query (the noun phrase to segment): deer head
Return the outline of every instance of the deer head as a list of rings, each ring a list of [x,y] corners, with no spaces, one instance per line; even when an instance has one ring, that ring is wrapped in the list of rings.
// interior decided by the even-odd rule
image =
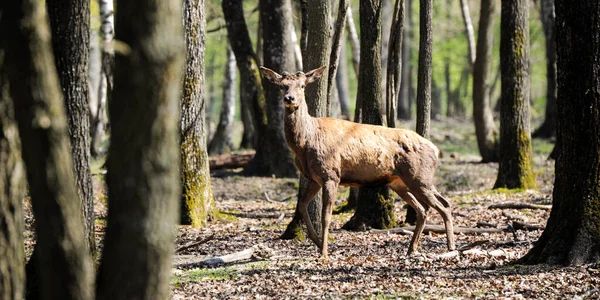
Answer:
[[[271,82],[279,86],[281,90],[285,106],[289,108],[297,108],[304,98],[304,90],[307,84],[311,83],[319,79],[326,68],[326,66],[321,67],[305,73],[299,71],[293,74],[284,71],[281,75],[270,69],[265,67],[260,67],[262,75],[268,79]]]

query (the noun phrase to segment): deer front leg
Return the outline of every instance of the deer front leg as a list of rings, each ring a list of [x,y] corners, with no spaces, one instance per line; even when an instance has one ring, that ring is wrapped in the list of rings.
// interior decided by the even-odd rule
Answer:
[[[326,258],[328,255],[328,236],[330,223],[332,214],[333,204],[335,200],[337,192],[338,184],[337,182],[330,180],[325,183],[323,187],[323,195],[322,218],[322,231],[323,229],[322,238],[322,244],[321,253],[323,258]]]
[[[322,248],[322,245],[311,222],[310,217],[308,213],[308,206],[317,194],[321,186],[313,180],[307,179],[307,186],[304,194],[301,198],[299,204],[299,210],[302,216],[304,222],[307,228],[309,238],[320,248]]]

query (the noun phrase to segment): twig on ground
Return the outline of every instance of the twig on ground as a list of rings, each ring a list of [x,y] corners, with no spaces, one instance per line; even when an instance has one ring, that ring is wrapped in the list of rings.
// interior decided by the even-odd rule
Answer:
[[[494,228],[478,228],[462,227],[454,226],[454,233],[476,234],[489,233],[499,233],[503,231],[502,229]],[[376,233],[391,233],[412,234],[416,226],[407,226],[405,227],[396,228],[390,229],[373,229],[369,232]],[[439,233],[445,233],[446,231],[444,226],[440,225],[426,225],[423,232],[426,233],[430,232]]]
[[[211,267],[222,264],[234,262],[246,259],[250,259],[253,255],[256,248],[252,247],[247,249],[237,252],[229,254],[222,256],[211,258],[206,259],[198,263],[205,266]]]
[[[202,240],[185,245],[180,247],[175,250],[175,253],[178,253],[185,250],[201,245],[213,239],[214,239],[214,234]]]
[[[528,231],[539,230],[543,230],[546,228],[545,227],[540,225],[534,224],[530,224],[522,222],[514,221],[513,220],[512,227],[516,230],[524,230]]]
[[[551,210],[552,206],[550,205],[543,205],[528,203],[520,203],[506,202],[508,203],[504,203],[494,204],[489,206],[488,209],[530,209],[547,210],[547,211]]]

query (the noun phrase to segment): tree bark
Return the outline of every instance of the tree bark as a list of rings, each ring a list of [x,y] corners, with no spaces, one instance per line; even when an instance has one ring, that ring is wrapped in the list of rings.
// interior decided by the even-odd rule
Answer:
[[[492,64],[492,54],[494,35],[494,15],[497,10],[496,0],[482,0],[481,5],[478,34],[477,51],[475,62],[473,68],[473,115],[477,140],[479,151],[482,157],[482,162],[497,162],[499,157],[498,138],[498,133],[495,125],[493,119],[490,102],[490,72]]]
[[[215,133],[208,146],[208,151],[210,155],[218,155],[226,153],[230,153],[233,149],[233,145],[231,139],[235,114],[236,86],[235,88],[237,69],[236,71],[235,57],[229,45],[227,48],[227,59],[223,86],[223,93],[220,117]]]
[[[46,7],[50,22],[50,26],[55,63],[66,106],[66,110],[69,127],[69,134],[74,171],[79,197],[82,204],[82,213],[85,223],[84,231],[89,250],[94,256],[95,250],[94,213],[93,196],[90,166],[90,125],[88,100],[89,94],[88,75],[89,53],[90,15],[89,0],[47,0]]]
[[[97,156],[107,151],[102,148],[102,143],[105,138],[107,127],[108,127],[107,112],[108,105],[110,101],[110,94],[112,96],[114,60],[114,48],[112,44],[114,35],[114,17],[113,0],[98,0],[100,9],[101,21],[102,44],[101,49],[102,69],[99,88],[98,88],[96,113],[92,115],[91,126],[92,137],[91,146],[92,155]]]
[[[430,123],[431,101],[432,62],[432,29],[431,25],[432,19],[432,0],[420,0],[420,25],[419,58],[417,96],[417,113],[416,132],[425,138],[429,138]]]
[[[341,49],[343,44],[342,45],[343,29],[345,28],[347,13],[349,6],[349,0],[340,0],[337,18],[334,24],[334,29],[332,38],[328,72],[327,81],[327,109],[326,116],[333,116],[332,109],[333,103],[335,103],[334,99],[337,93],[335,93],[336,87],[335,81],[338,70]]]
[[[354,19],[353,10],[350,4],[347,13],[347,27],[348,33],[347,37],[350,43],[351,49],[351,57],[354,71],[357,77],[359,73],[360,51],[360,43]]]
[[[381,23],[382,4],[380,0],[360,0],[360,7],[361,51],[357,99],[362,99],[357,109],[361,118],[357,121],[368,124],[383,125],[384,121],[380,108],[380,100],[382,96],[381,85],[382,72],[381,63]],[[359,198],[354,216],[342,227],[348,230],[364,230],[369,227],[381,229],[395,227],[394,204],[394,198],[390,196],[389,188],[384,187],[370,188],[363,187],[358,190]]]
[[[245,21],[242,2],[241,0],[224,0],[222,3],[222,8],[227,25],[228,39],[236,58],[236,62],[240,73],[240,98],[242,110],[242,118],[250,118],[253,123],[253,127],[255,135],[251,145],[257,145],[257,139],[266,128],[265,97],[255,54]]]
[[[346,53],[347,51],[345,45],[341,47],[338,70],[336,77],[336,84],[339,102],[340,103],[341,115],[340,117],[343,119],[350,120],[350,108],[348,74],[349,73]]]
[[[404,26],[404,31],[402,43],[402,60],[403,64],[402,73],[402,77],[400,81],[401,85],[398,97],[398,118],[404,120],[410,120],[412,116],[411,109],[412,85],[413,69],[411,61],[412,59],[412,54],[411,47],[414,34],[413,32],[414,28],[414,24],[412,14],[412,0],[407,0],[405,5],[407,20],[406,24]]]
[[[308,47],[305,48],[302,57],[305,70],[313,70],[322,66],[330,66],[331,49],[331,29],[330,31],[332,9],[330,1],[312,0],[308,0],[305,4],[306,12],[302,21],[306,30],[300,40],[306,39]],[[309,114],[314,117],[326,117],[329,110],[327,98],[328,94],[328,86],[329,78],[321,78],[321,79],[306,87],[305,93]],[[308,211],[313,227],[318,234],[322,232],[321,220],[322,210],[322,205],[321,192],[311,201],[308,207]],[[302,218],[297,204],[294,217],[287,227],[281,238],[286,239],[298,238],[301,231]],[[301,199],[305,192],[308,184],[308,179],[302,175],[300,181],[298,195],[298,199]],[[312,47],[309,45],[319,45]]]
[[[4,54],[0,49],[0,299],[23,299],[25,291],[25,270],[24,266],[25,256],[24,250],[22,202],[25,195],[26,184],[25,179],[25,172],[21,156],[21,149],[18,132],[8,88],[7,76],[4,66]]]
[[[461,10],[462,18],[463,16],[463,21],[467,38],[468,52],[468,63],[472,69],[476,59],[476,49],[473,27],[470,14],[468,3],[466,0],[460,0]]]
[[[386,12],[382,14],[382,28],[381,33],[382,37],[381,42],[381,56],[382,68],[383,68],[386,68],[388,64],[390,43],[390,30],[393,25],[393,17],[395,5],[395,1],[391,0],[382,0],[382,12]],[[387,72],[383,69],[382,72],[382,77],[381,86],[382,92],[381,107],[384,114],[384,119],[388,120],[386,115],[388,111],[387,106]]]
[[[49,299],[92,299],[93,270],[86,242],[81,204],[73,175],[73,163],[69,146],[68,125],[53,58],[48,23],[42,2],[36,1],[9,1],[1,3],[0,37],[5,53],[6,68],[9,79],[10,91],[22,145],[22,156],[26,166],[30,192],[36,224],[38,254],[33,256],[39,267],[40,287],[37,295]]]
[[[400,89],[400,80],[402,72],[401,48],[402,44],[404,17],[404,0],[395,0],[394,11],[390,28],[390,33],[389,50],[387,68],[387,78],[386,87],[387,91],[386,96],[386,110],[387,126],[394,128],[396,127],[397,112],[397,100]]]
[[[536,187],[535,178],[532,166],[532,152],[530,132],[529,97],[529,23],[528,19],[529,13],[529,3],[525,0],[503,0],[501,14],[501,43],[500,48],[502,80],[502,84],[500,135],[500,159],[498,175],[494,188],[507,188],[512,189],[516,188],[529,189]]]
[[[556,49],[555,8],[554,0],[541,0],[541,13],[545,39],[546,59],[547,57],[546,66],[547,88],[546,97],[545,118],[541,126],[531,135],[535,138],[553,138],[556,134],[556,108],[557,86],[557,71],[556,67],[557,61]]]
[[[161,0],[117,1],[116,39],[128,46],[128,55],[116,55],[114,98],[110,111],[110,120],[112,125],[111,142],[107,164],[107,180],[110,210],[107,221],[105,244],[98,275],[97,299],[164,299],[168,297],[172,256],[181,195],[180,160],[181,149],[178,145],[180,127],[179,120],[182,72],[184,68],[184,50],[182,6]],[[186,7],[186,19],[192,17],[190,7]],[[189,88],[202,87],[200,79]],[[201,27],[197,30],[199,40],[204,35]],[[204,2],[195,2],[201,11]],[[197,11],[193,16],[199,18]],[[183,98],[187,102],[193,99]]]
[[[181,173],[182,187],[181,210],[181,223],[195,227],[202,227],[215,216],[215,206],[210,183],[210,174],[207,149],[205,117],[205,87],[204,70],[206,23],[205,4],[204,0],[186,0],[184,4],[184,27],[186,43],[186,65],[183,78],[183,88],[181,100],[181,122],[180,126],[181,134]]]
[[[553,195],[553,207],[545,230],[536,244],[520,262],[531,264],[543,263],[567,265],[579,265],[587,263],[597,263],[600,256],[600,229],[598,225],[600,218],[600,158],[600,98],[600,9],[597,3],[586,1],[572,1],[556,0],[556,22],[558,82],[557,113],[558,128],[557,133],[557,144],[556,177]]]
[[[265,92],[267,122],[264,131],[259,133],[259,141],[256,151],[256,156],[244,170],[248,174],[262,176],[291,177],[297,177],[291,151],[286,143],[283,125],[283,116],[284,108],[279,87],[265,81],[262,88]],[[263,34],[263,62],[264,66],[278,72],[287,71],[293,71],[295,67],[294,54],[294,45],[291,40],[291,0],[260,0],[260,10]]]

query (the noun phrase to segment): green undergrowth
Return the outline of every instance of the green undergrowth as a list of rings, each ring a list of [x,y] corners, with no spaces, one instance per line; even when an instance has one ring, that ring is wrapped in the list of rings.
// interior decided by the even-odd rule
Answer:
[[[185,270],[180,274],[177,274],[172,277],[171,284],[176,287],[179,287],[187,283],[207,280],[218,281],[228,280],[239,276],[247,272],[251,272],[257,270],[264,270],[272,262],[268,261],[257,261],[240,264],[237,264],[215,268],[209,268]]]

